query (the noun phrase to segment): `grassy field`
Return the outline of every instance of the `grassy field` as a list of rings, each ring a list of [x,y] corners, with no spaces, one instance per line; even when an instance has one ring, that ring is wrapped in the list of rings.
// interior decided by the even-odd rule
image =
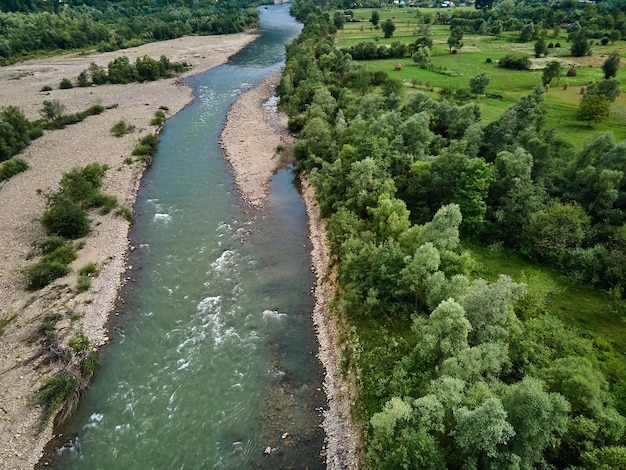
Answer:
[[[500,38],[465,34],[463,40],[463,46],[457,54],[450,54],[447,42],[450,33],[448,25],[430,25],[430,35],[433,40],[432,63],[438,71],[424,70],[415,65],[411,58],[364,61],[371,69],[386,71],[404,82],[407,90],[415,88],[433,96],[443,88],[469,90],[469,79],[481,72],[485,71],[491,80],[485,95],[472,100],[480,106],[483,119],[488,122],[496,119],[522,96],[530,93],[535,86],[541,85],[542,67],[548,61],[557,59],[562,62],[563,76],[551,83],[550,90],[545,94],[547,110],[546,127],[556,129],[556,134],[566,138],[579,149],[588,137],[599,132],[612,131],[618,142],[626,138],[626,94],[621,94],[611,106],[611,114],[608,120],[590,127],[585,123],[577,120],[576,114],[581,97],[580,93],[581,87],[603,79],[603,73],[600,67],[609,53],[617,50],[622,56],[626,56],[626,41],[619,41],[614,45],[603,46],[599,44],[592,46],[592,56],[582,58],[570,57],[566,34],[562,33],[560,37],[545,37],[546,42],[561,43],[562,47],[549,49],[548,58],[534,59],[534,41],[523,43],[516,42],[517,32],[505,32]],[[434,15],[438,13],[452,13],[450,9],[387,8],[378,10],[381,24],[391,18],[396,27],[393,37],[385,40],[383,31],[374,27],[369,21],[373,9],[353,9],[355,21],[346,23],[343,30],[339,30],[336,36],[336,46],[342,48],[366,41],[389,45],[394,42],[410,44],[416,40],[419,21],[418,15]],[[508,53],[525,54],[532,58],[534,71],[518,71],[499,68],[495,62]],[[565,73],[571,64],[577,67],[577,77],[566,77]],[[394,70],[399,62],[403,68],[399,71]]]
[[[499,274],[507,274],[518,282],[524,282],[532,289],[543,292],[547,299],[547,307],[551,313],[566,323],[578,329],[586,336],[603,338],[611,342],[616,350],[626,355],[626,301],[611,298],[609,294],[576,283],[552,269],[532,263],[510,250],[492,250],[484,247],[470,246],[469,250],[480,265],[479,274],[484,278],[494,282]]]

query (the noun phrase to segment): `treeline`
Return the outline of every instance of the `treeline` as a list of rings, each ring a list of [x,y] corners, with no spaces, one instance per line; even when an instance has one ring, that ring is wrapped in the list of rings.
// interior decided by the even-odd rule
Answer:
[[[216,2],[207,0],[179,2],[126,1],[72,2],[63,3],[55,2],[1,0],[0,5],[0,66],[40,53],[94,47],[101,51],[111,51],[135,46],[150,42],[175,38],[191,34],[205,35],[238,33],[259,26],[259,12],[251,6],[259,3],[247,0]]]
[[[619,299],[626,280],[626,142],[615,142],[611,133],[599,134],[578,151],[544,127],[543,89],[533,90],[491,124],[482,123],[478,106],[472,103],[461,106],[414,92],[405,96],[403,85],[385,74],[354,65],[349,54],[333,46],[334,23],[309,0],[291,5],[295,16],[306,21],[301,35],[287,48],[287,61],[278,90],[281,108],[288,113],[290,129],[300,135],[294,151],[299,171],[307,172],[316,187],[323,215],[328,218],[329,242],[341,289],[334,305],[346,312],[352,326],[351,349],[344,362],[355,369],[359,388],[359,409],[365,424],[366,457],[372,469],[416,468],[625,468],[626,368],[622,357],[605,338],[577,334],[549,314],[548,294],[503,276],[491,283],[477,276],[477,264],[459,241],[494,247],[510,247],[532,259],[558,267],[572,279],[610,290]]]

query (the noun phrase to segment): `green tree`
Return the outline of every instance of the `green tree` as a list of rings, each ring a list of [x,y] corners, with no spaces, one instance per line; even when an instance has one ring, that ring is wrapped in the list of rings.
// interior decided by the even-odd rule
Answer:
[[[586,238],[590,225],[590,218],[579,204],[567,204],[556,202],[530,216],[527,230],[528,237],[536,252],[541,256],[545,258],[555,257],[557,259],[571,249],[580,247]]]
[[[451,29],[449,38],[448,38],[447,42],[449,46],[450,52],[453,49],[457,50],[462,48],[463,44],[462,40],[464,35],[462,27],[456,27]]]
[[[519,37],[518,38],[519,42],[527,42],[531,40],[535,35],[535,27],[533,23],[529,23],[525,25],[524,25],[520,31]]]
[[[604,62],[602,66],[602,71],[603,69],[605,79],[607,80],[616,76],[620,65],[620,56],[618,52],[614,50]]]
[[[344,12],[340,11],[334,13],[333,19],[333,23],[337,29],[343,29],[346,21]]]
[[[539,38],[535,44],[534,49],[536,59],[537,58],[547,55],[548,51],[548,48],[546,43],[544,39],[543,38]]]
[[[372,11],[371,16],[369,21],[375,26],[379,24],[380,20],[380,15],[378,11],[377,10],[373,10],[375,11]]]
[[[459,227],[461,223],[462,217],[458,204],[449,204],[439,209],[433,218],[431,222],[426,223],[419,235],[419,242],[424,243],[431,242],[438,250],[443,250],[452,249],[456,247],[459,241]]]
[[[545,391],[544,383],[540,380],[532,377],[525,377],[522,381],[508,386],[502,401],[504,409],[507,413],[507,420],[513,427],[515,433],[506,445],[515,455],[519,456],[524,468],[532,468],[544,461],[546,451],[557,447],[568,428],[570,405],[564,397],[558,394]]]
[[[603,80],[599,82],[589,85],[583,99],[589,96],[594,95],[604,95],[610,102],[614,102],[617,97],[621,94],[620,82],[615,78],[610,78],[612,79]]]
[[[572,39],[571,48],[571,55],[575,57],[581,57],[585,56],[590,55],[590,45],[588,39],[583,31],[579,31],[573,35]]]
[[[469,84],[470,92],[475,95],[484,94],[486,89],[490,82],[490,80],[486,72],[481,72],[475,76],[470,79]]]
[[[85,211],[80,205],[67,196],[60,194],[51,199],[46,210],[41,218],[41,222],[45,229],[48,235],[58,235],[65,238],[74,239],[85,236],[90,231],[89,220]]]
[[[561,71],[561,63],[558,61],[549,61],[543,69],[542,82],[544,86],[551,83],[552,79],[557,78],[557,82],[560,77]]]
[[[593,123],[600,122],[608,118],[609,114],[610,103],[606,96],[602,94],[596,94],[584,97],[581,101],[577,114],[578,119],[587,123],[588,127],[591,127]]]
[[[395,24],[393,23],[391,19],[387,19],[382,25],[382,29],[384,33],[384,37],[387,38],[391,38],[396,28]]]

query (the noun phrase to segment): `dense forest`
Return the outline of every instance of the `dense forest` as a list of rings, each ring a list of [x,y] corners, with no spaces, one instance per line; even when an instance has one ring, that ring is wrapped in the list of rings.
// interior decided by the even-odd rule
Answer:
[[[310,0],[294,1],[291,12],[306,25],[298,38],[287,47],[287,61],[278,90],[281,108],[289,115],[289,128],[300,135],[294,150],[298,170],[307,173],[316,187],[323,215],[328,218],[328,238],[340,289],[333,308],[346,315],[351,326],[343,365],[355,372],[360,396],[354,414],[362,420],[367,465],[377,469],[436,469],[626,468],[626,371],[623,348],[598,335],[573,329],[550,312],[550,293],[505,275],[486,281],[467,246],[486,247],[494,253],[511,249],[532,262],[557,269],[569,282],[592,285],[620,304],[626,283],[626,142],[617,142],[611,133],[598,133],[579,150],[544,125],[544,86],[537,86],[491,123],[482,122],[478,105],[456,103],[412,91],[386,73],[355,63],[349,51],[335,48],[333,38],[342,21]],[[478,19],[508,29],[531,20],[549,25],[578,21],[583,37],[594,37],[588,6],[569,2],[554,5],[505,0],[492,9],[488,7],[449,22]],[[594,11],[604,34],[624,27],[624,2],[602,2]],[[614,322],[623,322],[624,312],[617,309]],[[506,16],[497,10],[509,6]]]
[[[18,61],[36,54],[92,47],[96,47],[101,51],[112,51],[155,41],[175,38],[191,34],[204,35],[238,33],[258,26],[259,19],[258,10],[252,7],[259,1],[241,0],[230,0],[226,2],[215,2],[211,0],[202,0],[171,2],[146,0],[49,2],[42,0],[0,0],[0,65]]]

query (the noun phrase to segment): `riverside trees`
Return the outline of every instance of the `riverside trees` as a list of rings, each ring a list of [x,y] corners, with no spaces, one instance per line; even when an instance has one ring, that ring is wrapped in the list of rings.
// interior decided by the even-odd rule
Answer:
[[[478,264],[463,247],[461,241],[513,248],[533,259],[552,264],[572,277],[621,294],[620,286],[626,281],[623,202],[626,192],[623,143],[616,143],[609,134],[600,134],[578,152],[544,128],[543,89],[536,88],[488,126],[481,122],[478,108],[472,104],[461,106],[414,93],[392,100],[386,90],[403,93],[388,77],[359,68],[333,47],[330,17],[309,15],[301,35],[288,49],[287,62],[278,91],[282,107],[290,114],[290,128],[302,132],[296,148],[297,168],[310,173],[324,215],[328,218],[329,242],[342,293],[335,304],[347,314],[351,324],[351,350],[344,360],[355,368],[359,389],[359,412],[365,423],[366,456],[371,468],[583,468],[591,462],[599,467],[617,461],[623,466],[626,401],[623,359],[605,339],[595,335],[581,336],[550,315],[548,300],[526,285],[502,275],[490,282],[480,276]]]

